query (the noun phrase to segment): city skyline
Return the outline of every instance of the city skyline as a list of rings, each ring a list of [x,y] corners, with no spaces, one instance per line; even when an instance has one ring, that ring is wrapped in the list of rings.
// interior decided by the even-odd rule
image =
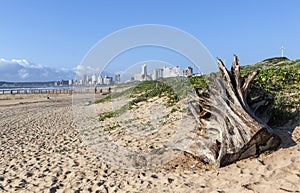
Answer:
[[[181,71],[180,66],[165,66],[152,68],[150,69],[154,72],[152,73],[150,72],[146,63],[144,63],[137,67],[140,67],[140,71],[137,73],[131,73],[129,77],[123,74],[116,73],[113,77],[113,73],[109,72],[106,72],[111,75],[104,75],[100,72],[91,74],[84,74],[77,79],[76,78],[72,84],[77,85],[109,85],[114,84],[125,83],[133,81],[157,80],[161,78],[166,78],[179,76],[183,76],[187,77],[190,76],[195,75],[192,67],[188,66],[182,70]],[[70,79],[69,82],[71,81]]]

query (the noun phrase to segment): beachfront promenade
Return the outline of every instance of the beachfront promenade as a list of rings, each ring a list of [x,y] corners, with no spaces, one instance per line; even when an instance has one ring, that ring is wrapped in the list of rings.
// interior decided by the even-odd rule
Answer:
[[[2,89],[4,90],[0,90],[0,94],[4,95],[5,94],[71,94],[75,91],[72,89],[21,89],[12,89],[6,90]]]
[[[5,95],[24,94],[64,94],[83,93],[100,93],[98,94],[104,93],[108,93],[110,92],[110,88],[106,87],[98,87],[95,91],[95,88],[91,87],[85,87],[81,88],[76,88],[62,89],[58,88],[52,89],[43,88],[35,89],[0,89],[0,95]]]

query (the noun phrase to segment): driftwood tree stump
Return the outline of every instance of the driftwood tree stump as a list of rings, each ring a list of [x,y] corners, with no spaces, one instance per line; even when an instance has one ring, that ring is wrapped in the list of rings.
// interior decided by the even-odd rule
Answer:
[[[191,110],[196,118],[199,120],[196,130],[196,134],[189,146],[184,151],[203,158],[208,162],[212,162],[221,167],[251,156],[257,155],[263,151],[278,147],[281,141],[280,138],[273,133],[273,129],[267,125],[270,115],[269,111],[274,101],[273,96],[265,93],[259,93],[255,96],[250,96],[249,91],[250,83],[258,73],[258,71],[254,71],[241,78],[239,61],[235,55],[231,71],[228,71],[221,60],[217,58],[219,69],[222,75],[212,74],[208,76],[208,89],[200,93],[196,88],[196,92],[199,103],[198,108],[192,107]]]

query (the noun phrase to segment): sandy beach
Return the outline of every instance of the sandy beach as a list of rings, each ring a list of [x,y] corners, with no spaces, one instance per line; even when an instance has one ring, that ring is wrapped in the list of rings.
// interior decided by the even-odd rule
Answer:
[[[276,130],[282,137],[291,135],[291,141],[284,140],[281,148],[274,152],[263,154],[256,158],[246,159],[222,168],[217,168],[202,163],[192,156],[184,153],[179,153],[178,156],[163,166],[153,169],[142,169],[138,170],[126,169],[109,164],[101,159],[84,143],[74,120],[71,96],[26,99],[0,100],[0,192],[91,192],[196,192],[300,192],[300,121],[299,112],[297,118]]]

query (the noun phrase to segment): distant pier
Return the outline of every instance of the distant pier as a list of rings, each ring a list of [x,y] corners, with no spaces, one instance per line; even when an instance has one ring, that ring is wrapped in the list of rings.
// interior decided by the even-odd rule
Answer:
[[[0,95],[6,95],[23,94],[71,94],[75,91],[72,89],[0,89]]]
[[[61,89],[57,88],[53,89],[49,89],[45,88],[37,89],[32,88],[28,89],[4,89],[0,89],[0,95],[18,95],[41,94],[68,94],[72,95],[73,93],[77,93],[82,94],[89,93],[100,94],[105,95],[110,93],[111,92],[111,88],[109,87],[99,87],[95,89],[94,87],[87,88],[85,87],[78,88],[66,89]]]

